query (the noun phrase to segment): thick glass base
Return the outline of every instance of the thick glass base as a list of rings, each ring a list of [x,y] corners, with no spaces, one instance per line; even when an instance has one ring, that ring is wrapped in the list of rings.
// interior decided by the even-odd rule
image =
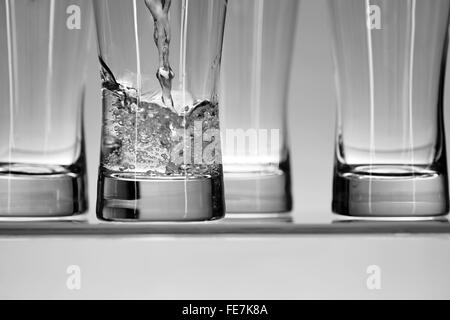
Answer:
[[[289,174],[280,170],[270,172],[224,172],[227,213],[228,214],[245,214],[247,218],[250,214],[254,214],[256,218],[261,219],[266,213],[268,218],[272,218],[274,213],[278,216],[282,213],[286,213],[292,210],[292,200],[290,190],[290,179]]]
[[[99,219],[110,221],[174,222],[191,221],[205,221],[218,219],[224,216],[224,209],[222,189],[222,178],[206,176],[198,177],[166,177],[151,177],[128,175],[106,175],[101,173],[99,177],[97,208],[97,215]]]
[[[416,219],[420,217],[431,217],[445,215],[448,211],[448,192],[446,175],[428,170],[411,170],[404,167],[398,167],[391,170],[384,168],[374,168],[370,171],[356,168],[354,170],[336,174],[334,180],[334,188],[332,208],[335,213],[351,216],[381,218],[407,218]]]
[[[10,219],[61,218],[77,215],[87,211],[87,203],[85,195],[85,179],[84,174],[69,172],[61,167],[23,166],[3,165],[0,169],[0,220]]]

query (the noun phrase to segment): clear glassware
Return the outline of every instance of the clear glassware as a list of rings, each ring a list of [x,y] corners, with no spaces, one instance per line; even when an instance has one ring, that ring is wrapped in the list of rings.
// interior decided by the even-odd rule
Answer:
[[[178,1],[162,0],[96,0],[94,4],[99,42],[99,55],[103,88],[103,122],[101,156],[98,189],[97,216],[104,220],[127,221],[197,221],[218,219],[224,216],[223,183],[218,102],[217,92],[227,0],[182,0]]]
[[[248,213],[255,217],[269,217],[290,211],[292,207],[286,110],[292,53],[297,14],[298,0],[281,0],[277,1],[267,0],[230,0],[225,31],[220,101],[222,106],[221,119],[224,143],[223,154],[226,204],[228,213]]]
[[[450,2],[446,0],[425,1],[407,0],[329,0],[334,41],[334,57],[336,64],[338,123],[337,127],[333,200],[333,212],[345,215],[369,217],[392,217],[419,218],[446,214],[448,210],[448,189],[446,151],[443,118],[443,93],[446,65]]]
[[[88,51],[92,9],[90,2],[81,0],[0,0],[0,84],[0,95],[2,99],[0,103],[0,218],[58,218],[76,215],[82,213],[87,209],[86,174],[83,124],[84,84],[86,67],[85,58]]]

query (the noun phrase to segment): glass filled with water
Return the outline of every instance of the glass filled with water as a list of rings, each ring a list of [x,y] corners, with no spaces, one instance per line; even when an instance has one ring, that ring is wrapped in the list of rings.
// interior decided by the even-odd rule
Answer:
[[[100,219],[119,221],[197,221],[218,219],[224,215],[223,181],[217,88],[220,68],[224,22],[227,4],[227,0],[95,0],[94,7],[98,32],[103,101],[103,118],[100,168],[99,172],[97,214]]]
[[[338,121],[336,142],[333,205],[334,212],[350,216],[421,218],[446,214],[448,210],[448,189],[446,151],[443,118],[443,93],[446,65],[450,2],[446,0],[423,1],[416,0],[329,0],[334,37],[334,58],[336,65]]]
[[[79,214],[87,210],[86,187],[86,173],[82,116],[86,59],[89,45],[90,25],[92,11],[90,2],[81,0],[1,0],[0,5],[0,112],[0,218],[60,218]]]
[[[287,132],[287,100],[297,15],[299,0],[229,0],[224,40],[220,98],[222,107],[223,154],[226,204],[227,210],[233,217],[274,218],[288,218],[288,212],[292,209],[291,186],[288,137]]]

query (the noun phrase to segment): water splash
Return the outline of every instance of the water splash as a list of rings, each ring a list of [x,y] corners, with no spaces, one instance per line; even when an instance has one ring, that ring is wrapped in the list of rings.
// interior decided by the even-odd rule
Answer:
[[[119,89],[113,91],[103,88],[104,102],[104,113],[102,155],[102,166],[112,172],[127,174],[165,177],[170,176],[182,177],[207,175],[214,176],[220,174],[220,134],[218,110],[218,105],[205,100],[197,103],[189,113],[181,115],[160,104],[158,99],[154,100],[150,97],[145,97],[137,101],[137,89],[120,85]]]

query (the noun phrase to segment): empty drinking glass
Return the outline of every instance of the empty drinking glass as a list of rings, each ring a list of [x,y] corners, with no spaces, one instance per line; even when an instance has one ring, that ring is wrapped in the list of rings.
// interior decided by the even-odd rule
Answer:
[[[221,56],[223,31],[227,0],[215,0],[96,0],[94,4],[98,32],[100,61],[103,86],[103,119],[101,161],[99,173],[97,215],[105,220],[146,221],[196,221],[217,219],[224,215],[223,190],[223,179],[221,155],[217,90]]]
[[[83,0],[1,0],[0,6],[0,95],[3,99],[0,103],[0,218],[46,218],[70,216],[84,212],[87,208],[86,189],[86,173],[82,119],[84,99],[84,82],[90,31],[91,3]]]
[[[446,151],[443,118],[443,93],[446,64],[450,2],[446,0],[422,1],[412,0],[329,0],[334,36],[334,57],[336,64],[338,118],[333,200],[333,211],[345,215],[371,217],[426,217],[446,214],[448,210],[448,189]]]
[[[234,217],[245,216],[241,213],[248,213],[255,217],[278,217],[292,208],[289,154],[286,111],[292,52],[296,23],[298,0],[230,0],[225,31],[223,61],[221,84],[222,125],[224,141],[223,153],[225,185],[225,194],[228,213],[238,213]]]

